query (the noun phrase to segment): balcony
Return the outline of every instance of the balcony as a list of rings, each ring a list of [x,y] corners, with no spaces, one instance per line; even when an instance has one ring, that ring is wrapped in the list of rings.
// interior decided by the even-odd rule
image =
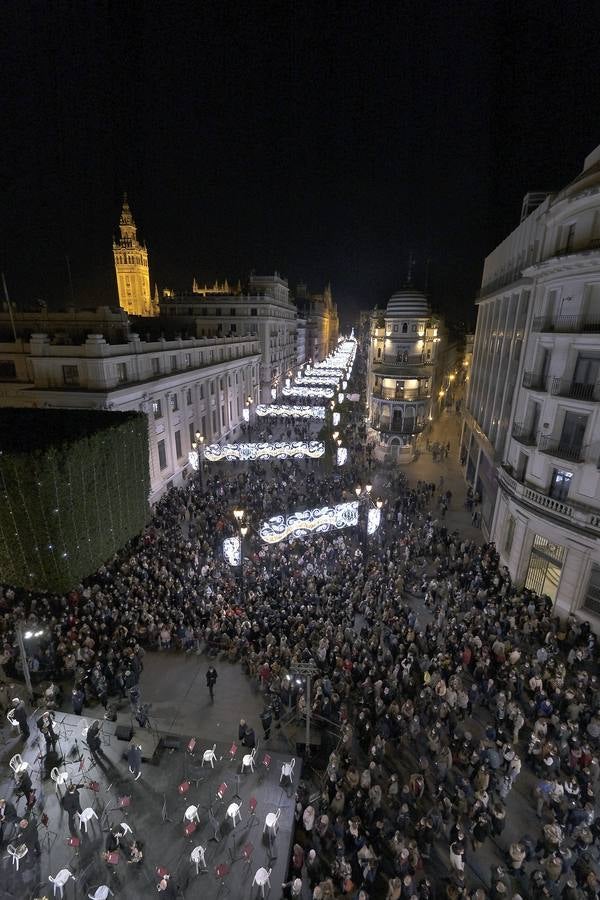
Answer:
[[[582,314],[569,316],[562,315],[556,316],[546,316],[534,317],[532,325],[532,330],[536,332],[577,333],[600,333],[600,316],[596,315],[586,315]]]
[[[373,398],[396,401],[408,401],[425,400],[431,398],[431,389],[421,388],[406,389],[402,391],[392,388],[388,388],[380,386],[375,386],[372,391]]]
[[[511,434],[513,438],[519,442],[527,446],[535,446],[537,443],[537,435],[531,428],[520,423],[514,422]]]
[[[584,461],[584,447],[565,443],[558,438],[543,435],[539,437],[538,448],[542,452],[567,461],[576,463]]]
[[[523,387],[533,390],[545,392],[546,390],[546,378],[540,374],[533,372],[524,372],[523,379]]]
[[[499,472],[499,480],[503,488],[520,502],[567,525],[600,534],[600,515],[598,510],[572,503],[568,500],[557,500],[529,485],[518,480],[511,474],[510,467],[500,467]]]
[[[597,402],[600,401],[600,385],[583,383],[572,381],[568,379],[563,379],[556,377],[552,377],[550,385],[550,393],[555,396],[559,396],[577,400]]]

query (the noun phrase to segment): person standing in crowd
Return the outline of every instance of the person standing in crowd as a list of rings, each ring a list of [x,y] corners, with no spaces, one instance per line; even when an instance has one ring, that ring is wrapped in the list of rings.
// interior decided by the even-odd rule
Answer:
[[[13,717],[19,726],[21,737],[27,740],[30,735],[30,730],[28,722],[28,718],[24,702],[20,698],[16,697],[12,699],[13,707]]]
[[[214,666],[211,664],[208,669],[206,675],[206,683],[209,691],[211,702],[214,702],[214,689],[218,676],[217,672]]]
[[[37,857],[41,854],[41,849],[39,841],[38,829],[34,820],[31,816],[29,819],[23,817],[18,824],[18,830],[15,839],[15,845],[25,844],[30,852],[33,851]]]
[[[63,809],[68,813],[68,823],[70,834],[76,835],[75,822],[75,815],[82,812],[81,801],[78,786],[70,782],[62,799],[62,803]]]
[[[142,754],[142,750],[141,746],[132,741],[129,747],[127,757],[129,770],[136,782],[141,776]]]
[[[269,740],[272,722],[272,713],[270,707],[266,707],[263,711],[260,716],[261,723],[263,728],[264,736],[264,740]]]

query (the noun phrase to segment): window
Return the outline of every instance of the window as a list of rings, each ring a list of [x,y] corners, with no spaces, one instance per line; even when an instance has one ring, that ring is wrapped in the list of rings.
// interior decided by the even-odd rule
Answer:
[[[171,408],[173,412],[177,412],[179,409],[178,395],[176,393],[172,393],[170,396]]]
[[[574,474],[566,470],[554,469],[552,475],[549,492],[549,496],[552,498],[562,502],[566,501],[573,475]]]
[[[158,358],[152,358],[152,372],[155,376],[156,375],[160,374],[160,359]]]
[[[164,440],[160,440],[157,445],[159,462],[159,466],[161,471],[167,467],[167,462],[166,455],[165,442]]]
[[[230,315],[231,317],[235,317],[236,315],[236,309],[234,308],[230,308]]]
[[[221,407],[221,422],[223,427],[225,426],[226,422],[225,410],[225,406],[224,403]]]
[[[175,443],[176,453],[177,459],[181,459],[182,455],[181,433],[178,429],[175,433]]]
[[[218,429],[217,425],[216,412],[214,409],[212,412],[212,424],[213,436],[217,434]]]
[[[177,369],[177,356],[175,355],[170,356],[171,371],[176,371]]]
[[[161,400],[156,400],[152,402],[152,408],[155,421],[156,420],[162,418],[163,413],[162,412],[162,405]]]
[[[189,439],[190,445],[192,445],[195,441],[195,431],[194,424],[195,423],[192,422],[188,423]]]
[[[220,308],[216,308],[215,313],[215,315],[220,317],[222,314],[222,309]]]
[[[0,361],[0,380],[11,379],[16,378],[16,368],[14,362],[6,361]]]
[[[204,400],[204,384],[202,383],[199,388],[199,395],[201,400]]]
[[[214,395],[214,391],[215,387],[214,385],[214,381],[211,381],[210,384],[210,394],[213,395]]]
[[[192,390],[193,389],[189,388],[186,391],[186,403],[188,406],[193,404],[192,403]]]
[[[117,379],[118,383],[125,383],[127,380],[127,367],[126,363],[117,363]]]
[[[398,332],[398,323],[394,324],[393,329],[394,332]]]
[[[513,542],[515,527],[515,519],[513,516],[509,516],[506,528],[504,543],[504,550],[505,554],[509,555],[510,554]]]
[[[224,379],[221,377],[219,380],[219,386],[221,391],[225,390],[224,389]]]
[[[192,358],[190,353],[186,353],[185,355],[184,353],[184,364],[185,368],[191,368],[192,364]]]
[[[584,609],[588,610],[596,615],[600,615],[600,565],[592,564],[590,576],[585,597],[582,605]]]
[[[205,416],[201,416],[201,434],[206,437],[206,421]]]
[[[553,602],[556,598],[557,592],[565,556],[565,548],[560,545],[555,545],[542,536],[535,534],[525,582],[526,588],[540,594],[547,594]]]
[[[76,366],[65,365],[62,367],[64,384],[69,385],[79,385],[79,380],[78,367]]]
[[[381,357],[382,351],[381,347],[378,347],[377,350],[377,358],[380,359]]]
[[[257,316],[258,312],[257,313],[257,308],[251,308],[250,312],[251,316]]]
[[[408,323],[404,322],[402,325],[402,333],[405,334],[408,332]]]

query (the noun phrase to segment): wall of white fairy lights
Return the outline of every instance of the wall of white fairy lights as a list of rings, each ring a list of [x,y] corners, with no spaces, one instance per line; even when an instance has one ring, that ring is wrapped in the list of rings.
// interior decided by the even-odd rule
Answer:
[[[269,416],[280,416],[302,418],[325,419],[325,406],[317,406],[278,404],[259,404],[256,409],[256,415],[260,417]]]
[[[358,525],[358,501],[352,501],[334,506],[312,509],[296,512],[287,517],[281,516],[275,516],[263,523],[259,530],[260,537],[266,544],[274,544],[289,538],[304,538],[313,533],[323,533],[336,529],[341,529]]]
[[[288,397],[299,397],[321,399],[332,399],[334,396],[334,390],[330,388],[317,387],[313,388],[307,387],[294,387],[286,388],[284,387],[282,391],[283,396]]]
[[[235,536],[224,539],[223,544],[223,552],[225,560],[233,567],[240,566],[242,561],[241,554],[241,542],[239,537]]]
[[[381,509],[377,508],[370,508],[368,512],[367,533],[369,536],[375,533],[379,527],[381,522]]]
[[[325,444],[321,441],[294,442],[280,441],[281,442],[241,443],[220,445],[214,444],[206,446],[204,450],[204,457],[207,462],[234,461],[250,461],[259,460],[312,458],[317,459],[323,456],[325,451]]]
[[[335,387],[340,379],[336,376],[321,377],[310,375],[296,378],[294,382],[295,385],[306,386],[331,386]]]

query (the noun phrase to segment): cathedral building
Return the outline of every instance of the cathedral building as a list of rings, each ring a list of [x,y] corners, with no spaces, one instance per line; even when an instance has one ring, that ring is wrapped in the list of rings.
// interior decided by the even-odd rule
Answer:
[[[119,304],[129,315],[144,316],[155,316],[159,315],[158,293],[151,294],[148,258],[148,252],[145,244],[139,242],[137,236],[137,227],[134,220],[125,194],[119,222],[120,239],[113,242],[113,249]]]

